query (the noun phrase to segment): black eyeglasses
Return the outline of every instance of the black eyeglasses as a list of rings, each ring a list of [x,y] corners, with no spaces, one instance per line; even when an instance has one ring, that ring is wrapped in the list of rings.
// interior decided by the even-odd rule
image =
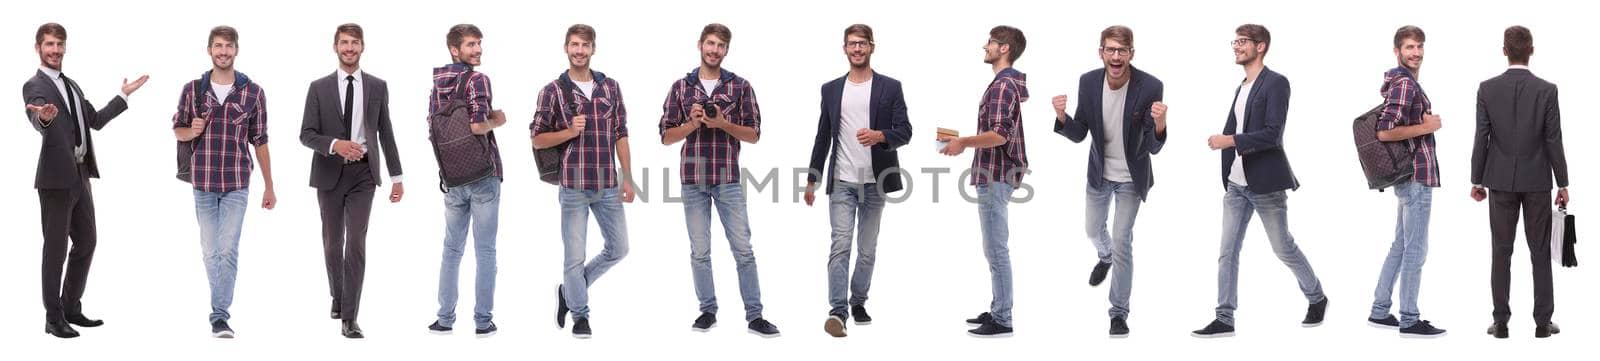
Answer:
[[[845,43],[845,48],[866,48],[875,45],[875,43],[871,41],[849,41]]]
[[[1111,47],[1101,47],[1100,50],[1102,53],[1108,56],[1117,55],[1127,56],[1133,52],[1133,48]]]
[[[1257,40],[1246,38],[1241,38],[1230,41],[1230,46],[1243,46],[1250,42],[1254,42]]]

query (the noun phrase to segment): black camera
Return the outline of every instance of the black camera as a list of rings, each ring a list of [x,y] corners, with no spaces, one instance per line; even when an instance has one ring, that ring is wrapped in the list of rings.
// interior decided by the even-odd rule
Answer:
[[[718,117],[718,110],[714,103],[708,100],[701,103],[701,105],[706,117],[710,118],[714,118]]]

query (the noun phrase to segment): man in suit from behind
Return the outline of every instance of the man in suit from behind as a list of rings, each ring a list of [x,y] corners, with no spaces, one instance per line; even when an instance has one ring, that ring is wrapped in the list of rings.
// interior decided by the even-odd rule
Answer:
[[[365,268],[366,237],[375,189],[379,183],[379,162],[386,159],[392,184],[389,202],[399,202],[403,195],[402,170],[390,120],[386,81],[360,69],[360,62],[364,49],[364,33],[359,24],[342,24],[336,29],[333,47],[339,61],[338,71],[310,83],[299,141],[313,151],[309,184],[316,189],[321,212],[323,247],[332,303],[330,317],[341,321],[341,334],[347,338],[365,338],[357,322]]]
[[[1568,202],[1568,174],[1564,152],[1557,86],[1532,74],[1527,65],[1534,50],[1531,31],[1521,26],[1511,26],[1504,31],[1503,52],[1510,66],[1504,73],[1481,83],[1477,94],[1476,129],[1472,157],[1471,177],[1474,185],[1470,195],[1476,202],[1488,199],[1492,245],[1491,282],[1493,304],[1493,323],[1487,332],[1497,338],[1508,338],[1510,272],[1519,211],[1526,222],[1526,239],[1531,253],[1534,290],[1535,337],[1544,338],[1560,331],[1551,321],[1553,310],[1553,296],[1550,236],[1553,203],[1565,208]],[[1559,190],[1551,202],[1552,175]]]
[[[43,258],[41,266],[43,301],[46,311],[46,333],[62,338],[72,338],[80,335],[72,326],[96,327],[104,322],[83,315],[81,302],[97,241],[94,205],[89,179],[99,177],[90,129],[99,130],[127,109],[127,98],[147,81],[147,75],[130,82],[124,79],[120,95],[98,110],[85,98],[79,85],[62,72],[67,36],[64,26],[48,22],[37,29],[35,48],[42,62],[36,75],[24,84],[22,93],[28,120],[42,136],[35,186],[39,195],[43,240]]]

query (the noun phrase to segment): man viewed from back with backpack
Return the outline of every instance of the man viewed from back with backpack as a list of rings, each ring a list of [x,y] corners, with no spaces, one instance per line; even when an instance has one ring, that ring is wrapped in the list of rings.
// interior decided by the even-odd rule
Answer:
[[[625,214],[622,203],[631,203],[634,197],[630,176],[631,163],[626,122],[626,112],[618,83],[601,72],[590,70],[590,60],[595,51],[595,30],[588,25],[576,24],[567,29],[563,44],[570,68],[540,90],[537,109],[531,125],[532,143],[537,150],[561,146],[559,197],[564,258],[562,283],[557,290],[557,325],[564,328],[566,314],[570,311],[573,317],[573,337],[590,338],[588,288],[628,253],[628,237]],[[604,249],[585,264],[588,217],[592,211],[605,240]],[[623,177],[619,179],[614,159],[621,165]]]
[[[487,76],[472,70],[481,64],[481,31],[472,24],[461,24],[452,27],[447,34],[447,44],[453,63],[433,69],[433,86],[429,106],[430,122],[439,122],[438,110],[450,108],[453,102],[464,101],[470,130],[487,149],[487,159],[450,154],[457,148],[441,147],[440,139],[432,139],[440,163],[442,183],[452,175],[442,169],[447,162],[478,161],[492,167],[491,175],[464,184],[450,185],[445,189],[446,227],[439,283],[439,308],[436,321],[428,327],[433,334],[450,334],[455,318],[458,273],[469,227],[474,238],[475,258],[477,262],[474,319],[477,337],[489,337],[498,331],[492,320],[496,267],[496,239],[500,192],[503,173],[499,152],[492,130],[507,122],[502,111],[492,109],[492,98],[490,82]]]
[[[1401,337],[1429,338],[1443,336],[1446,331],[1432,326],[1428,321],[1421,320],[1417,300],[1420,287],[1421,271],[1427,252],[1429,218],[1431,211],[1432,189],[1440,186],[1440,173],[1436,156],[1435,132],[1441,127],[1440,117],[1432,113],[1431,102],[1416,81],[1424,54],[1425,34],[1419,27],[1405,26],[1398,29],[1393,38],[1394,51],[1399,66],[1386,72],[1380,94],[1385,98],[1377,124],[1378,140],[1386,142],[1406,142],[1412,150],[1414,173],[1410,180],[1395,185],[1392,190],[1399,202],[1395,240],[1381,268],[1369,322],[1374,327],[1399,329]],[[1397,279],[1400,290],[1400,318],[1396,319],[1390,312]]]

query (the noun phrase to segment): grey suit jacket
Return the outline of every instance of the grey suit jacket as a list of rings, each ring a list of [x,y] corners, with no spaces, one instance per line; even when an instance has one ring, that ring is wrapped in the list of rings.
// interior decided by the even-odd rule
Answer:
[[[1471,181],[1493,190],[1507,192],[1547,192],[1552,189],[1551,180],[1553,175],[1556,185],[1565,188],[1568,184],[1568,171],[1564,152],[1557,87],[1524,69],[1509,69],[1504,73],[1481,83],[1477,94],[1476,130],[1472,156]]]
[[[84,132],[85,157],[84,162],[87,174],[81,174],[74,155],[75,140],[79,131],[78,115],[70,112],[70,108],[51,78],[41,70],[24,84],[22,92],[24,103],[32,105],[54,104],[59,111],[55,119],[47,125],[31,112],[24,110],[29,121],[42,137],[35,182],[35,189],[69,189],[81,186],[83,177],[94,178],[99,177],[91,132]],[[89,101],[83,99],[81,92],[77,92],[78,108],[83,115],[83,123],[94,130],[102,129],[111,120],[127,109],[126,101],[120,97],[115,98],[103,108],[97,110]],[[68,78],[67,87],[77,90],[78,86]]]
[[[320,189],[330,189],[336,186],[344,161],[342,157],[330,151],[333,140],[350,140],[351,136],[342,121],[343,105],[339,98],[341,82],[336,72],[312,82],[308,90],[300,136],[301,143],[313,151],[310,176],[310,186]],[[355,104],[363,107],[364,118],[352,120],[362,122],[368,163],[376,183],[381,184],[379,163],[386,161],[390,177],[403,174],[390,120],[388,90],[384,80],[363,71],[361,84],[364,94],[364,104]],[[384,153],[389,154],[387,159],[383,158]]]

